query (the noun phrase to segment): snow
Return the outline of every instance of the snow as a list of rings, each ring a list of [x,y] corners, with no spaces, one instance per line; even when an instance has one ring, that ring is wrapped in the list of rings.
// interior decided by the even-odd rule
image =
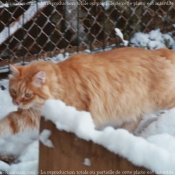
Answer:
[[[140,47],[147,48],[147,46],[149,42],[149,35],[144,33],[138,32],[139,33],[135,33],[134,36],[130,41],[131,46],[136,46]]]
[[[105,8],[103,9],[108,10],[109,9],[111,5],[110,4],[108,1],[104,1],[106,2],[101,2],[101,5]]]
[[[144,130],[145,131],[142,131],[139,135],[145,138],[146,138],[151,135],[158,134],[168,133],[169,134],[175,137],[175,129],[174,131],[175,125],[175,108],[173,109],[172,109],[168,111],[167,111],[157,118],[156,117],[154,122],[153,120]],[[146,121],[142,121],[142,123],[144,122]]]
[[[51,131],[50,130],[46,130],[46,129],[41,132],[43,133],[40,133],[40,137],[39,138],[42,143],[46,146],[50,147],[54,147],[53,142],[52,144],[51,140],[48,139],[51,134]]]
[[[8,4],[6,0],[6,3],[3,3],[1,0],[0,2],[0,8],[7,8],[15,6],[19,6],[30,5],[36,5],[36,2],[32,1],[26,2],[8,2]],[[48,0],[42,0],[42,2],[37,2],[40,3],[48,3],[49,5],[50,1]]]
[[[166,47],[173,49],[175,49],[175,39],[173,38],[171,33],[168,33],[164,34],[160,32],[160,29],[155,29],[157,30],[153,30],[148,33],[143,33],[139,32],[134,34],[134,35],[131,39],[129,43],[130,46],[143,47],[141,48],[150,49],[156,49]]]
[[[9,165],[4,162],[0,161],[0,170],[5,172],[6,171],[9,169]]]
[[[149,38],[150,40],[154,40],[158,39],[159,41],[163,42],[162,36],[162,32],[161,34],[160,29],[156,29],[158,30],[153,30],[149,32]]]
[[[0,119],[8,114],[8,113],[17,109],[17,107],[12,104],[11,98],[7,90],[5,90],[5,91],[0,88],[0,100],[1,98],[0,103],[0,111],[1,111],[0,115]],[[0,80],[0,87],[4,87],[4,88],[8,89],[8,80]]]
[[[39,147],[38,136],[39,136],[38,131],[35,130],[35,131],[26,132],[4,138],[0,138],[0,155],[12,156],[17,159],[15,161],[15,162],[9,165],[8,164],[1,161],[0,162],[0,171],[5,171],[10,175],[15,173],[9,173],[12,172],[20,172],[25,171],[24,175],[28,171],[35,171],[35,174],[37,174],[38,162],[38,153],[39,155],[38,148]]]
[[[172,37],[172,33],[166,33],[164,34],[160,32],[160,29],[153,30],[148,33],[144,33],[140,32],[134,34],[134,36],[129,40],[131,41],[124,40],[123,35],[123,34],[120,29],[116,28],[115,27],[116,36],[118,36],[122,41],[124,46],[128,46],[139,47],[152,50],[155,49],[157,49],[167,47],[171,49],[175,49],[175,38]]]
[[[80,138],[87,140],[90,140],[105,147],[110,151],[121,156],[126,158],[134,164],[138,166],[142,166],[156,172],[160,172],[171,171],[175,174],[175,166],[174,168],[175,160],[174,152],[175,144],[174,146],[175,141],[173,129],[174,129],[174,124],[175,108],[166,112],[158,117],[154,116],[157,120],[150,124],[147,128],[143,128],[142,132],[136,136],[123,129],[119,129],[115,130],[114,128],[110,127],[105,128],[103,131],[99,131],[95,130],[95,126],[91,117],[90,113],[82,111],[78,111],[73,107],[67,106],[61,101],[51,99],[53,100],[47,100],[42,110],[42,115],[44,115],[46,119],[48,119],[55,123],[57,128],[60,130],[64,130],[68,132],[72,132],[76,134]],[[168,144],[173,146],[166,146],[164,141],[168,141]],[[153,125],[157,125],[157,130],[152,126]],[[146,116],[145,120],[150,117]]]
[[[83,165],[84,164],[86,166],[91,166],[91,162],[89,158],[85,158],[84,161]]]
[[[122,41],[124,45],[124,46],[128,46],[128,43],[130,43],[126,40],[124,40],[123,35],[120,29],[116,28],[115,27],[116,36],[118,36]]]

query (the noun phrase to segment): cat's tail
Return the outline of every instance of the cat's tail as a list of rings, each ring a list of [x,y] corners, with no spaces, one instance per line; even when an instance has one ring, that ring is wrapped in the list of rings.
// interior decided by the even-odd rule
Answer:
[[[156,55],[162,56],[160,57],[164,57],[169,60],[175,65],[175,50],[171,50],[166,48],[162,48],[158,49],[152,51],[156,53]]]

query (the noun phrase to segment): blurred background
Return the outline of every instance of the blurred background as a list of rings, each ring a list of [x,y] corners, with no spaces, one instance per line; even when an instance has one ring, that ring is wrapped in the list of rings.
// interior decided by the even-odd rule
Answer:
[[[165,46],[171,49],[175,49],[175,44],[174,40],[175,34],[175,1],[159,0],[148,1],[146,0],[144,2],[137,0],[120,1],[114,0],[64,0],[35,0],[31,1],[13,0],[0,1],[0,72],[4,72],[8,71],[8,63],[18,63],[25,64],[29,61],[40,58],[45,59],[47,56],[51,58],[58,54],[62,54],[66,57],[66,53],[71,54],[76,52],[85,51],[87,52],[102,51],[116,47],[120,47],[124,45],[120,37],[116,35],[115,28],[119,28],[124,36],[124,39],[129,41],[128,46],[136,46],[150,49],[154,49],[163,46]],[[164,44],[160,46],[157,42],[154,45],[153,42],[158,39]]]

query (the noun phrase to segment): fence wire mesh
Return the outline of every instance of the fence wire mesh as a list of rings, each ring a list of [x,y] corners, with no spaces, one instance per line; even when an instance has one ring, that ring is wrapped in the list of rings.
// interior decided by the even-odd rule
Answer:
[[[59,53],[65,54],[67,52],[71,53],[81,51],[88,49],[92,51],[96,49],[104,49],[112,45],[119,46],[121,41],[115,34],[115,27],[121,29],[125,39],[129,40],[136,32],[148,32],[159,27],[162,33],[171,32],[175,35],[175,20],[174,16],[175,12],[175,1],[160,0],[161,2],[157,0],[147,1],[140,1],[130,0],[126,1],[106,0],[93,0],[89,1],[81,0],[44,0],[34,0],[32,1],[28,0],[24,1],[20,0],[7,1],[5,0],[0,2],[0,70],[2,70],[4,66],[10,63],[16,63],[21,61],[23,62],[39,58],[51,57]]]

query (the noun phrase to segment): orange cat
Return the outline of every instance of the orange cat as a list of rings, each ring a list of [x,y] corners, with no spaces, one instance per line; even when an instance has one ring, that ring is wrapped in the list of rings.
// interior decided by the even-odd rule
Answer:
[[[33,108],[25,110],[20,108],[18,108],[18,111],[11,112],[11,113],[1,120],[0,121],[0,136],[6,136],[14,134],[27,130],[36,129],[34,128],[39,128],[40,116],[40,108],[38,109],[33,109]]]
[[[10,78],[9,89],[14,104],[18,105],[20,111],[12,113],[3,120],[0,124],[7,123],[11,127],[10,131],[14,133],[18,132],[24,129],[24,125],[31,127],[38,126],[40,115],[40,111],[39,110],[47,99],[52,98],[62,100],[67,105],[76,107],[77,110],[90,111],[97,128],[100,129],[108,125],[125,128],[130,131],[134,131],[137,125],[137,124],[144,114],[153,113],[161,109],[169,109],[175,106],[175,69],[173,64],[175,63],[175,52],[167,49],[162,49],[151,51],[138,48],[131,48],[127,47],[101,53],[91,54],[79,54],[71,56],[70,58],[57,64],[50,62],[34,62],[25,66],[19,66],[9,65],[12,72],[12,77]],[[3,133],[4,127],[0,126],[0,133]],[[13,114],[18,116],[14,118]],[[8,119],[8,123],[4,121]]]

